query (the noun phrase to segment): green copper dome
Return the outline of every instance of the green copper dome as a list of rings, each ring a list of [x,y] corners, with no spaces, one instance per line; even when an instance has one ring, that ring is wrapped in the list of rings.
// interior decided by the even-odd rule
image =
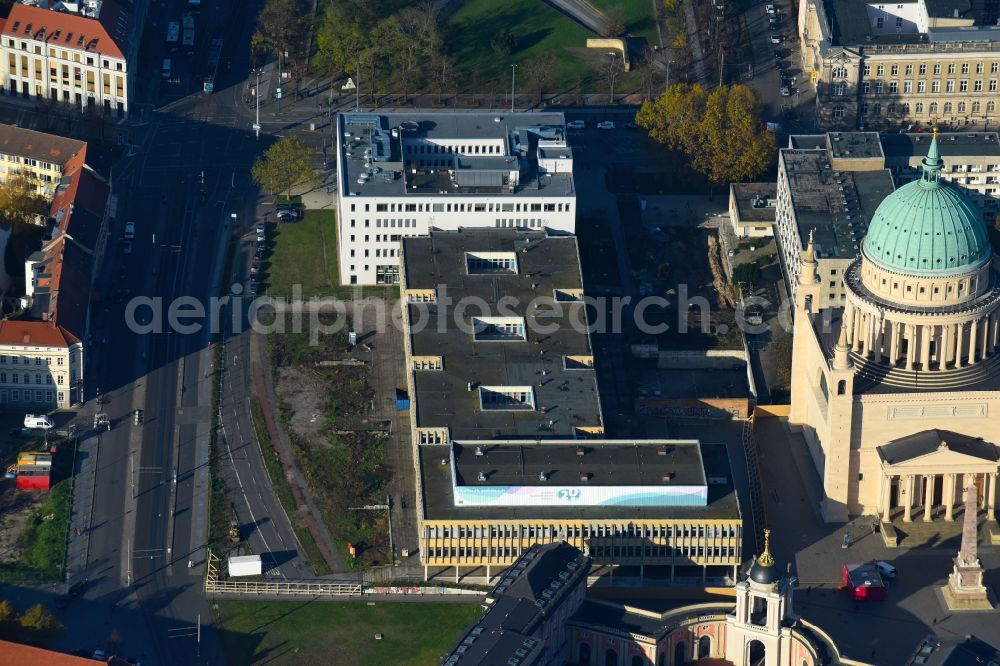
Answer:
[[[923,161],[921,178],[901,187],[884,199],[874,214],[863,243],[864,253],[870,261],[889,271],[911,274],[948,276],[966,273],[980,268],[991,260],[992,251],[981,213],[959,188],[940,179],[943,163],[939,155],[936,131],[927,155]]]

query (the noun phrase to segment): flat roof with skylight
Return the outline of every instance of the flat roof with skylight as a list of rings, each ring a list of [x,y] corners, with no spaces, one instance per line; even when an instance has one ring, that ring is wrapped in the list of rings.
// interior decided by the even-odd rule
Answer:
[[[409,237],[402,239],[403,293],[406,302],[412,389],[411,402],[417,428],[447,429],[450,438],[484,439],[570,437],[604,432],[575,238],[509,229],[466,229],[452,232],[432,231],[428,237]],[[435,363],[421,363],[416,359],[435,359]]]

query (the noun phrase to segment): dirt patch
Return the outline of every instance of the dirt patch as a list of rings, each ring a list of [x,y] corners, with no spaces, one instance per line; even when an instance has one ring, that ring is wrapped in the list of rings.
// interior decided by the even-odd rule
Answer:
[[[4,563],[20,561],[23,550],[22,536],[34,516],[47,497],[44,493],[16,491],[13,481],[3,480],[0,484],[0,562]]]
[[[275,390],[279,403],[286,409],[287,427],[297,435],[308,440],[321,441],[325,439],[326,424],[325,413],[326,407],[327,381],[319,372],[299,366],[277,368]]]

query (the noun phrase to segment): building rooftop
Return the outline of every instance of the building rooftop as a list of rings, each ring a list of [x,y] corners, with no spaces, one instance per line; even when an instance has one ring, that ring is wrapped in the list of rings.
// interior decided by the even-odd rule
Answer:
[[[836,159],[880,159],[884,157],[881,141],[877,132],[831,132],[824,135],[824,142],[832,157]]]
[[[132,14],[112,0],[102,0],[90,8],[84,2],[55,2],[50,4],[47,0],[36,0],[29,3],[14,3],[1,32],[4,36],[45,41],[49,46],[88,51],[124,60],[128,49],[129,36],[132,29]]]
[[[659,440],[542,440],[534,442],[504,442],[491,451],[489,469],[483,470],[484,462],[476,460],[474,443],[462,443],[457,464],[451,463],[452,447],[447,445],[421,445],[418,449],[423,491],[424,511],[427,520],[508,520],[537,518],[591,520],[614,519],[655,519],[672,518],[739,519],[740,513],[725,445]],[[681,487],[686,482],[698,479],[703,473],[706,480],[701,482],[706,498],[700,506],[690,503],[680,505],[640,506],[625,502],[635,502],[639,487],[657,486],[668,492],[675,490],[679,502],[689,502],[687,495],[691,486]],[[460,481],[476,485],[480,471],[487,471],[486,491],[491,474],[510,486],[497,488],[496,499],[489,503],[456,505],[456,483]],[[658,454],[662,445],[677,450],[675,474],[669,481],[662,480],[665,466]],[[573,489],[580,489],[580,497],[587,502],[591,494],[601,496],[600,504],[568,504],[564,497],[577,496]],[[692,461],[699,453],[703,463],[703,472]],[[577,446],[583,446],[586,451],[582,461],[577,458]],[[530,494],[530,504],[519,503],[519,495]],[[543,484],[553,485],[553,492],[544,492]],[[478,442],[482,447],[493,447],[493,442]],[[590,475],[587,480],[580,480],[581,470]],[[548,481],[540,481],[541,472],[547,473]],[[644,466],[653,467],[653,473],[643,470]],[[520,492],[518,486],[529,489]]]
[[[408,303],[411,355],[442,358],[442,370],[414,372],[412,399],[418,427],[448,427],[452,439],[573,437],[579,429],[602,426],[599,396],[582,294],[582,280],[575,237],[550,237],[541,232],[522,233],[511,229],[467,229],[454,232],[433,232],[428,236],[402,239],[403,286],[408,290],[434,290],[437,303]],[[487,404],[503,388],[515,389],[527,399],[519,404]],[[511,271],[489,270],[489,257],[503,257],[513,267]]]
[[[966,157],[1000,157],[1000,141],[996,132],[951,132],[938,134],[938,145],[941,158],[948,162],[949,158]],[[881,136],[881,140],[887,161],[894,165],[911,164],[915,167],[926,156],[932,137],[931,133],[888,133]]]
[[[520,196],[566,197],[575,195],[572,171],[572,151],[568,144],[564,116],[560,113],[527,113],[390,112],[378,114],[347,113],[337,115],[338,151],[343,196],[388,197],[515,195]]]
[[[835,171],[831,169],[830,152],[826,149],[792,149],[781,150],[801,242],[804,243],[813,229],[817,258],[849,259],[858,256],[861,242],[867,232],[868,224],[881,201],[895,190],[891,173],[888,169],[865,171]]]
[[[530,666],[536,663],[544,663],[545,642],[532,637],[544,619],[560,611],[563,605],[586,580],[591,560],[578,549],[562,542],[541,545],[537,544],[524,551],[512,567],[508,569],[485,598],[486,612],[478,621],[468,628],[442,660],[443,666],[512,666]]]
[[[822,0],[831,28],[833,45],[844,46],[984,42],[996,42],[1000,37],[1000,32],[994,26],[997,18],[995,5],[979,1],[961,0],[900,0],[894,4],[907,6],[903,27],[899,30],[887,20],[885,27],[880,29],[875,27],[876,12],[869,9],[878,4],[869,0]],[[932,27],[926,32],[920,33],[913,18],[922,14],[923,20],[946,19],[954,25]]]
[[[627,440],[599,440],[595,439],[564,443],[548,442],[536,444],[507,440],[480,442],[453,442],[452,455],[456,484],[460,486],[490,487],[495,486],[536,486],[540,488],[559,486],[610,486],[614,487],[637,486],[706,486],[706,481],[698,442],[694,440],[673,440],[632,442]],[[582,482],[581,475],[587,475],[587,480]],[[667,472],[670,476],[669,481],[663,477]]]
[[[72,655],[4,640],[0,640],[0,652],[3,656],[4,663],[15,664],[32,664],[32,666],[92,666],[96,663],[91,659]]]
[[[5,320],[0,323],[0,344],[7,345],[35,347],[60,347],[64,348],[81,342],[71,332],[51,322],[35,321]]]
[[[943,637],[932,635],[924,639],[919,645],[912,656],[906,661],[906,666],[993,666],[1000,663],[1000,650],[973,635]]]
[[[63,165],[72,157],[78,153],[85,150],[87,146],[86,142],[5,124],[0,124],[0,152],[9,155],[15,155],[53,163]]]
[[[776,183],[732,183],[731,188],[735,199],[740,222],[773,223],[775,218]]]
[[[976,438],[945,430],[929,429],[891,441],[877,448],[880,459],[892,465],[922,457],[937,452],[942,447],[964,455],[992,462],[996,462],[1000,457],[997,446],[980,438]]]

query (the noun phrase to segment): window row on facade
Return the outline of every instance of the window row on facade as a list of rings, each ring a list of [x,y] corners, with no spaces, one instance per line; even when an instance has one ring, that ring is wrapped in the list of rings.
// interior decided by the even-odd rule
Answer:
[[[634,524],[596,523],[557,525],[542,525],[507,523],[487,525],[425,525],[425,535],[429,538],[530,538],[607,538],[611,537],[656,538],[728,538],[740,535],[740,527],[734,523],[697,524],[682,522],[678,523],[639,525]]]
[[[571,212],[571,204],[567,202],[511,203],[488,202],[476,203],[428,203],[383,203],[375,204],[375,212]],[[357,212],[357,203],[350,203],[350,212]],[[371,203],[364,203],[364,212],[370,212]]]
[[[944,71],[949,75],[954,75],[958,73],[965,75],[972,73],[979,74],[985,74],[988,65],[983,62],[971,63],[967,62],[961,63],[937,63],[911,63],[903,65],[897,64],[888,65],[878,64],[874,66],[875,77],[884,77],[887,70],[890,76],[899,76],[901,70],[905,76],[911,76],[915,73],[919,76],[926,76],[929,72],[935,76],[940,76]],[[831,70],[831,78],[848,78],[848,72],[847,67],[836,67]],[[1000,74],[1000,62],[990,62],[988,71],[992,74]],[[870,77],[873,70],[872,64],[864,64],[862,70],[865,77]]]
[[[52,392],[54,391],[19,389],[0,389],[0,404],[13,403],[53,403],[54,401],[61,405],[65,402],[65,393],[62,391]]]

